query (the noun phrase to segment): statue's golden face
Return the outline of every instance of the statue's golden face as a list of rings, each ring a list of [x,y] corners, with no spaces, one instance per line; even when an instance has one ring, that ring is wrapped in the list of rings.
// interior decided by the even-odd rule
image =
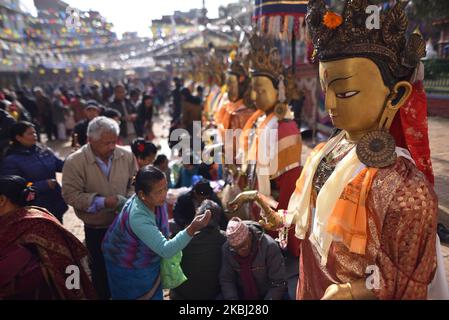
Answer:
[[[239,98],[239,88],[238,79],[236,75],[232,74],[228,74],[227,79],[227,87],[228,99],[232,102],[236,102]]]
[[[388,97],[390,92],[389,88],[384,85],[380,71],[375,63],[369,59],[357,57],[327,62],[320,62],[319,70],[321,85],[325,95],[325,106],[331,117],[334,126],[345,131],[354,133],[368,131],[377,128],[381,116]]]
[[[251,94],[251,99],[255,104],[256,108],[265,111],[265,112],[270,111],[275,107],[278,101],[278,90],[274,86],[272,82],[268,77],[262,76],[256,76],[252,78],[251,87],[252,87]]]

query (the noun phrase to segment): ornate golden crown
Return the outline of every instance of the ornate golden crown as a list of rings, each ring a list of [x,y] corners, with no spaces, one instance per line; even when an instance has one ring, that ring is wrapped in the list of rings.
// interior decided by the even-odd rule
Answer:
[[[242,56],[242,54],[238,53],[232,60],[230,63],[229,70],[228,68],[228,73],[236,75],[238,77],[243,76],[246,78],[250,77],[249,76],[249,57],[247,56]]]
[[[238,82],[239,98],[243,98],[245,106],[250,108],[254,107],[253,101],[251,99],[251,89],[249,69],[250,61],[249,55],[243,53],[243,50],[240,50],[231,52],[229,60],[230,62],[229,66],[228,73],[237,77]]]
[[[425,55],[425,42],[419,34],[414,34],[407,40],[406,35],[408,20],[404,9],[405,3],[398,1],[394,7],[386,12],[380,12],[380,28],[369,29],[366,24],[370,14],[366,13],[366,9],[371,3],[367,0],[347,0],[341,17],[331,12],[326,7],[325,0],[310,0],[308,4],[307,22],[313,44],[315,48],[314,59],[324,60],[331,60],[340,58],[357,56],[366,57],[375,56],[385,61],[395,76],[399,78],[411,75],[414,69]]]
[[[251,51],[249,55],[250,61],[250,71],[253,76],[266,76],[270,78],[277,84],[279,80],[279,78],[285,74],[285,69],[282,63],[280,55],[278,50],[275,46],[274,42],[271,38],[260,36],[256,33],[253,33],[249,40],[251,47]]]
[[[259,36],[255,31],[249,39],[251,47],[251,52],[249,53],[250,65],[250,71],[252,76],[265,76],[271,79],[279,91],[278,96],[279,102],[288,104],[294,99],[299,99],[302,94],[299,89],[294,75],[291,68],[285,68],[282,61],[279,51],[276,47],[273,39],[263,36]]]
[[[206,58],[205,68],[206,68],[208,76],[210,77],[214,77],[218,80],[220,80],[220,85],[224,84],[225,79],[226,65],[224,61],[221,56],[215,53],[215,50],[211,50],[208,54]]]

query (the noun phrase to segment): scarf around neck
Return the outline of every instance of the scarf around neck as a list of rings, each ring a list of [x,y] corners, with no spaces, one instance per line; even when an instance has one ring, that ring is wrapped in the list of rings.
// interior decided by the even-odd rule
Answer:
[[[240,267],[240,277],[243,289],[243,296],[244,300],[259,300],[259,295],[256,283],[252,271],[252,265],[258,253],[258,242],[253,239],[252,242],[252,246],[251,253],[246,257],[242,257],[235,253],[233,258],[239,263]],[[253,233],[252,235],[254,238],[255,236]]]
[[[295,224],[295,234],[300,239],[305,239],[309,229],[309,216],[312,215],[313,219],[310,219],[311,230],[309,239],[316,249],[321,257],[321,264],[325,267],[331,245],[334,240],[342,241],[353,253],[364,254],[366,245],[366,200],[372,182],[377,171],[377,168],[368,168],[358,159],[355,148],[349,151],[345,157],[338,163],[333,172],[321,189],[317,197],[314,208],[311,199],[313,181],[315,173],[322,159],[339,144],[346,134],[343,130],[342,132],[330,140],[323,146],[317,147],[308,158],[289,203],[286,219],[287,225]],[[349,203],[342,203],[341,195],[350,183],[354,184],[359,180],[360,188],[357,188],[359,202],[349,210],[342,210],[337,206]],[[407,150],[397,147],[396,151],[397,155],[407,158],[413,162]],[[347,227],[342,228],[343,224]]]

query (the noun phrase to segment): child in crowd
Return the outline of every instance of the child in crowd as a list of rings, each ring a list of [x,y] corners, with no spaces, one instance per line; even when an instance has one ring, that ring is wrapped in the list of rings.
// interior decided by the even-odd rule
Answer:
[[[154,166],[163,172],[164,172],[168,181],[168,187],[172,189],[173,185],[171,177],[171,170],[169,167],[169,161],[166,155],[162,154],[161,154],[157,156],[153,163]]]
[[[142,138],[137,138],[132,142],[131,149],[136,159],[137,164],[139,169],[148,165],[152,165],[157,153],[157,147],[153,143],[146,141]]]

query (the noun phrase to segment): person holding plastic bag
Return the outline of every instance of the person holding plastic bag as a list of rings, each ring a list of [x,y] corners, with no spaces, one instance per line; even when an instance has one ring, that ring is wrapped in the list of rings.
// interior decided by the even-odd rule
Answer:
[[[180,261],[181,252],[188,244],[196,232],[207,226],[211,216],[210,212],[197,216],[187,228],[179,233],[171,240],[166,239],[169,234],[168,221],[165,201],[168,189],[165,175],[158,169],[151,166],[140,168],[135,180],[135,194],[128,201],[109,229],[103,241],[102,247],[105,260],[112,299],[149,300],[163,300],[162,288],[173,288],[173,284],[164,285],[163,280],[169,278],[165,272],[171,268],[161,268],[162,259],[166,259],[163,265],[172,267],[176,272],[175,277],[181,279],[181,284],[185,279],[180,269],[176,267],[176,260]]]

